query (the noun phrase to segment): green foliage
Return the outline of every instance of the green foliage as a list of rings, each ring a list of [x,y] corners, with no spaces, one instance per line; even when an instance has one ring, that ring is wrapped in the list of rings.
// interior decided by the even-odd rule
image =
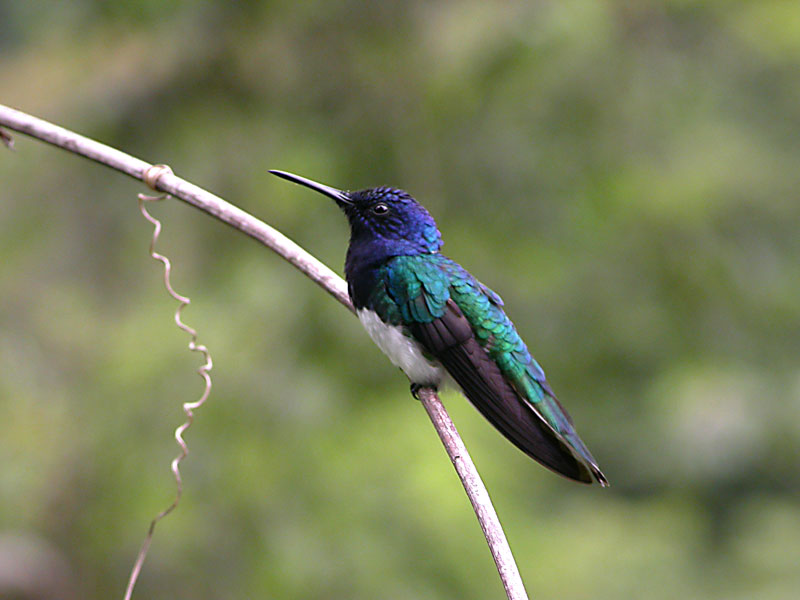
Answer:
[[[4,102],[158,163],[265,219],[332,266],[342,265],[348,227],[334,205],[269,176],[269,167],[294,171],[344,189],[384,184],[406,188],[430,209],[445,236],[445,251],[503,296],[510,315],[614,486],[609,491],[578,486],[547,472],[507,443],[454,392],[444,398],[490,488],[529,589],[535,598],[795,598],[800,581],[797,564],[800,421],[800,254],[798,180],[800,5],[796,2],[596,2],[224,3],[98,2],[83,0],[44,10],[27,1],[0,4],[0,75]],[[289,266],[240,234],[175,202],[153,208],[165,227],[160,249],[174,260],[174,286],[194,300],[184,315],[214,354],[213,395],[187,436],[191,453],[184,465],[185,496],[179,510],[160,525],[137,592],[142,598],[491,598],[503,594],[473,515],[424,412],[410,397],[403,376],[378,354],[355,319]],[[0,152],[0,530],[44,540],[65,557],[82,598],[119,596],[150,519],[171,501],[172,430],[181,422],[180,402],[199,397],[198,359],[171,321],[173,305],[162,288],[160,267],[147,257],[150,228],[137,211],[135,195],[143,187],[93,164],[17,135],[15,153]]]

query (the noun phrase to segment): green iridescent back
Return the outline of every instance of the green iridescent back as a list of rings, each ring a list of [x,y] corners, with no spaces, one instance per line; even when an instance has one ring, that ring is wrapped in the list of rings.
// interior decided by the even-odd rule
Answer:
[[[428,323],[444,315],[447,300],[452,299],[470,323],[476,339],[498,366],[504,376],[523,398],[527,400],[554,430],[568,439],[579,452],[586,449],[575,433],[571,421],[555,399],[541,368],[532,356],[510,320],[503,310],[501,298],[451,259],[437,253],[394,257],[379,269],[377,276],[385,285],[376,285],[370,299],[371,304],[385,322],[399,326],[412,322]]]

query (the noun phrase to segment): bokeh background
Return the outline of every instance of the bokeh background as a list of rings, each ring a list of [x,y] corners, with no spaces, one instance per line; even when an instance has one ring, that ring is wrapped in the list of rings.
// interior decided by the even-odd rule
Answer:
[[[796,599],[800,588],[800,198],[800,4],[793,0],[749,2],[551,0],[506,2],[112,2],[77,0],[68,3],[0,2],[0,101],[155,162],[168,162],[176,172],[269,222],[339,271],[348,237],[345,220],[327,200],[267,174],[269,167],[290,170],[345,189],[387,184],[408,189],[433,212],[446,239],[445,251],[497,291],[613,484],[609,491],[570,483],[537,466],[505,441],[457,393],[445,393],[446,402],[494,498],[529,591],[534,598]],[[191,453],[184,465],[185,496],[179,509],[159,526],[135,596],[143,598],[487,599],[503,593],[483,537],[438,439],[402,375],[378,354],[356,320],[298,272],[248,238],[175,200],[153,209],[165,226],[159,248],[174,260],[173,285],[194,301],[184,314],[214,354],[214,392],[187,436]],[[102,167],[19,135],[14,153],[0,149],[0,592],[3,598],[120,598],[149,521],[174,495],[172,430],[182,421],[181,403],[199,396],[198,360],[172,322],[173,303],[162,288],[160,267],[146,255],[151,229],[138,212],[135,196],[144,186]]]

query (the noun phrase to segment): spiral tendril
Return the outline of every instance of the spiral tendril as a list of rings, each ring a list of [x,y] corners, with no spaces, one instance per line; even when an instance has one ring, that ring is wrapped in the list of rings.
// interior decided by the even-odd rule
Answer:
[[[194,421],[194,411],[205,403],[210,393],[212,384],[209,372],[212,368],[212,359],[206,346],[197,343],[197,332],[182,321],[181,317],[182,309],[190,303],[190,299],[177,293],[173,288],[170,281],[171,263],[169,259],[154,250],[161,231],[161,223],[147,211],[145,203],[160,201],[168,197],[167,195],[153,196],[138,194],[138,202],[141,213],[154,227],[149,249],[150,256],[164,265],[164,284],[167,291],[179,304],[174,314],[174,320],[177,326],[191,337],[188,346],[189,350],[203,354],[205,363],[196,370],[203,379],[205,384],[204,390],[200,398],[193,402],[184,402],[182,407],[187,419],[175,430],[174,437],[181,451],[171,462],[171,468],[176,484],[176,494],[172,503],[152,520],[145,538],[129,577],[124,600],[130,600],[150,545],[157,523],[177,507],[182,496],[183,484],[179,466],[189,451],[183,435]],[[155,187],[156,174],[151,187]]]

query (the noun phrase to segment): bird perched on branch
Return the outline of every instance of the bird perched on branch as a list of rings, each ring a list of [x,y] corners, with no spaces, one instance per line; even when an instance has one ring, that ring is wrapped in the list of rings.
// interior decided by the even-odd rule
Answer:
[[[375,343],[408,376],[414,395],[422,387],[438,388],[448,373],[482,415],[523,452],[557,473],[581,482],[609,485],[595,460],[576,432],[571,418],[556,398],[542,371],[505,313],[502,299],[457,263],[438,252],[443,244],[440,232],[428,211],[404,190],[382,187],[351,192],[339,190],[290,173],[272,170],[275,175],[310,188],[333,199],[348,217],[351,233],[345,266],[349,295],[360,320]]]

